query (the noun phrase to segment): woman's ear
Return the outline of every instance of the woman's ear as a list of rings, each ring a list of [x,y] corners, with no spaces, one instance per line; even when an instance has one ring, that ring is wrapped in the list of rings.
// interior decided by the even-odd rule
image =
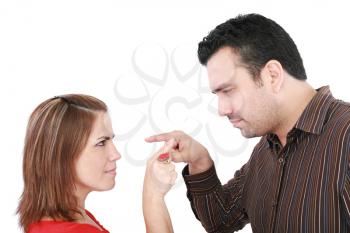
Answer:
[[[271,89],[276,95],[280,90],[284,81],[284,71],[282,65],[276,60],[271,60],[267,62],[263,68],[261,73],[264,80],[264,83],[270,86]]]

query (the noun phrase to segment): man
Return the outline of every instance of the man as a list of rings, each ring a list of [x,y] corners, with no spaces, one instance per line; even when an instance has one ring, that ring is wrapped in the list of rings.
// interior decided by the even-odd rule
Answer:
[[[151,142],[173,140],[172,161],[177,162],[185,162],[189,164],[184,169],[183,174],[188,190],[188,197],[195,215],[201,222],[207,232],[233,232],[242,228],[250,222],[253,232],[303,232],[308,233],[331,232],[350,232],[350,104],[334,99],[328,86],[315,90],[306,81],[306,75],[301,57],[291,37],[276,22],[256,14],[249,14],[236,17],[218,26],[199,43],[198,54],[199,60],[207,69],[210,88],[218,97],[219,114],[228,118],[235,128],[239,128],[243,136],[249,138],[261,136],[261,140],[255,147],[249,160],[226,185],[221,185],[216,173],[214,164],[207,150],[199,143],[187,135],[179,131],[152,136],[145,140]]]

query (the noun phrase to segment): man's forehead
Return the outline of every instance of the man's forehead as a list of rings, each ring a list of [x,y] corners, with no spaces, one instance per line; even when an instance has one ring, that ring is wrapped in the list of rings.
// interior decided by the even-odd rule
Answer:
[[[227,85],[233,82],[234,75],[236,71],[235,70],[233,67],[227,68],[229,67],[223,67],[222,65],[222,67],[216,70],[211,70],[207,69],[208,73],[208,78],[209,84],[212,89],[214,89],[220,86]]]

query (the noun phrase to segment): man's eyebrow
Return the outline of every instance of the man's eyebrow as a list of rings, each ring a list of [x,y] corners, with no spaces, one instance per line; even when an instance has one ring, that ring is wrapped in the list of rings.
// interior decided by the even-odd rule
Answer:
[[[219,92],[223,89],[229,86],[231,84],[227,83],[224,83],[220,85],[211,92],[214,94],[215,94]]]

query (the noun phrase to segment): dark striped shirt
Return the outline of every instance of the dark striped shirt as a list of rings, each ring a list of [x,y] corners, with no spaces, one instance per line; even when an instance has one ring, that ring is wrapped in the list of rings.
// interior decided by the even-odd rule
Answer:
[[[350,149],[350,104],[334,99],[328,87],[322,87],[308,104],[292,130],[288,133],[286,146],[282,147],[276,135],[270,134],[263,137],[255,147],[249,160],[226,185],[221,185],[216,173],[214,166],[202,173],[190,176],[186,165],[183,174],[188,190],[187,194],[196,217],[200,220],[207,232],[233,232],[242,228],[249,222],[254,233],[289,233],[316,233],[327,232],[331,233],[350,232],[350,169],[349,165]]]

